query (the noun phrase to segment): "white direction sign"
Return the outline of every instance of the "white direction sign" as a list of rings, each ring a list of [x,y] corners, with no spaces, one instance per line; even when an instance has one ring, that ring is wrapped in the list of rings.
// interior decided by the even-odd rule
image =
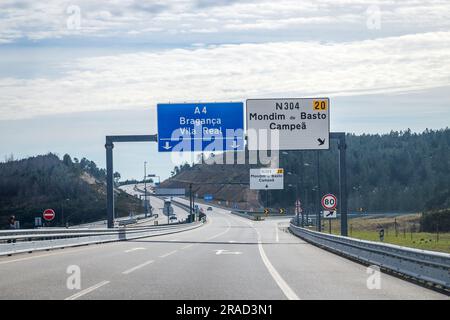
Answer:
[[[248,142],[248,150],[318,150],[329,149],[329,133],[330,129],[329,110],[329,98],[294,98],[292,99],[248,99],[246,102],[246,111]],[[279,141],[271,141],[274,131],[279,135]],[[267,138],[266,142],[260,140]]]
[[[337,211],[335,210],[327,210],[323,211],[323,218],[328,219],[336,219],[337,217]]]
[[[260,168],[258,169],[250,169],[250,189],[255,190],[284,189],[284,170],[281,168]]]

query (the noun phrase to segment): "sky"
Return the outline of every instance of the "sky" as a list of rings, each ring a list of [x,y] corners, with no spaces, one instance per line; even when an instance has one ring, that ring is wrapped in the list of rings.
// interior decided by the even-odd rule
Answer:
[[[95,0],[65,1],[1,0],[0,5],[0,162],[12,154],[16,159],[50,152],[92,159],[101,167],[105,166],[104,141],[107,134],[156,134],[156,104],[166,102],[202,101],[244,101],[249,98],[330,97],[331,130],[358,133],[382,133],[409,128],[414,131],[445,128],[450,122],[450,2],[446,0],[394,0],[378,1],[356,0],[260,0],[193,0],[153,1],[123,0],[101,1]],[[142,178],[144,161],[148,162],[147,171],[167,178],[174,166],[169,155],[158,153],[154,143],[135,143],[131,144],[116,144],[114,165],[124,178]]]

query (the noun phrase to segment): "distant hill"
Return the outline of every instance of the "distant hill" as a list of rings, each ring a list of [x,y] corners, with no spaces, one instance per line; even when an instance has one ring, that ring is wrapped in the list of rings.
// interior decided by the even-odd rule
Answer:
[[[365,134],[361,135],[347,134],[347,170],[349,201],[349,209],[353,211],[400,211],[419,212],[423,210],[450,208],[450,128],[438,130],[426,130],[422,133],[412,133],[409,129],[404,131],[393,131],[388,134],[378,135]],[[250,201],[252,206],[262,206],[265,200],[265,193],[248,190],[248,186],[216,185],[206,184],[205,182],[249,181],[249,165],[214,165],[198,164],[193,167],[185,165],[174,169],[172,178],[164,181],[163,186],[188,186],[189,182],[193,182],[193,190],[201,197],[207,193],[213,194],[215,199],[222,201],[234,201],[241,202]],[[301,199],[304,209],[312,211],[319,196],[317,190],[317,151],[292,151],[280,153],[280,166],[291,175],[285,174],[285,190],[274,190],[269,192],[270,208],[293,208],[296,197],[295,186],[299,185],[298,197]],[[320,194],[330,193],[339,194],[338,175],[338,152],[336,143],[332,141],[330,151],[320,151]]]
[[[65,221],[69,221],[70,225],[106,219],[106,197],[105,170],[97,168],[95,163],[84,158],[79,161],[76,157],[72,160],[69,155],[65,155],[62,160],[54,154],[48,154],[15,161],[8,161],[0,164],[0,228],[5,227],[7,218],[14,214],[24,228],[34,226],[34,217],[42,216],[43,209],[51,208],[55,210],[57,216],[52,225],[62,225],[62,215],[64,215]],[[116,194],[116,212],[119,216],[128,215],[130,211],[137,211],[142,209],[139,200],[117,189]]]
[[[201,198],[206,194],[212,194],[215,200],[229,201],[229,203],[239,203],[239,207],[243,209],[256,208],[260,207],[258,191],[253,190],[249,190],[248,186],[235,184],[241,182],[249,183],[249,169],[255,166],[243,165],[233,165],[218,164],[214,165],[198,164],[193,167],[186,165],[180,168],[175,169],[178,173],[173,177],[161,183],[161,187],[168,188],[174,188],[181,187],[189,191],[189,185],[192,181],[192,186],[193,194]]]

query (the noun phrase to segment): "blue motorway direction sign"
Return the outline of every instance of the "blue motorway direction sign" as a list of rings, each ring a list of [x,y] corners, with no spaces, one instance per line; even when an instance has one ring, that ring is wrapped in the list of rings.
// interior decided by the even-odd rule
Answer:
[[[211,151],[244,150],[244,111],[242,102],[230,102],[228,103],[193,103],[171,104],[157,104],[157,110],[158,132],[158,152],[191,151],[203,152]]]
[[[213,200],[213,196],[210,194],[205,194],[204,196],[204,200],[207,201],[212,201]]]

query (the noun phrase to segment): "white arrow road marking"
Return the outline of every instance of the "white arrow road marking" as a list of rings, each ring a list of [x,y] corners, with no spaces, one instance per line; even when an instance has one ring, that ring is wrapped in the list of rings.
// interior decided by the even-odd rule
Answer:
[[[127,253],[140,250],[145,250],[147,249],[140,247],[136,247],[138,248],[133,248],[125,251],[125,253]]]
[[[74,300],[95,290],[111,282],[109,281],[103,281],[99,283],[81,291],[71,296],[66,298],[65,300]]]
[[[214,250],[216,251],[216,255],[228,254],[237,255],[242,254],[242,252],[234,252],[222,249],[220,250]]]
[[[129,269],[121,273],[124,274],[125,274],[125,275],[135,271],[150,264],[154,262],[155,261],[152,260],[148,261],[137,266]]]

